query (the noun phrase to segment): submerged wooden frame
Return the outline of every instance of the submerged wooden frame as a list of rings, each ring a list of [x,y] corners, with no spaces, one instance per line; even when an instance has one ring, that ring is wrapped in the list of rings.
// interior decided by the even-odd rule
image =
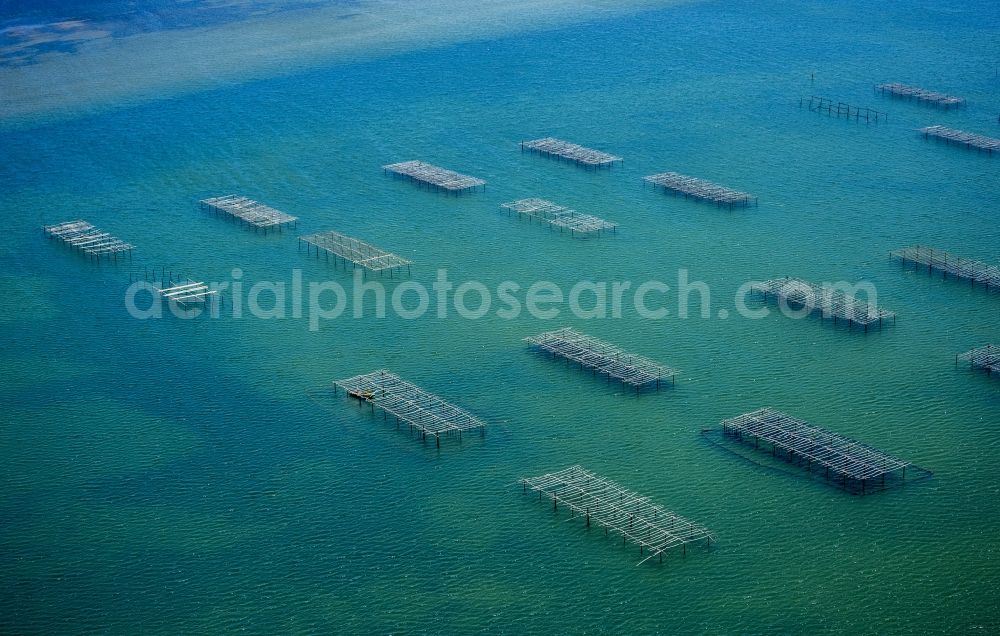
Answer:
[[[50,238],[56,239],[76,250],[98,260],[104,255],[117,261],[117,255],[127,253],[131,261],[134,246],[110,234],[103,231],[86,221],[80,219],[51,225],[43,226],[43,232]]]
[[[531,219],[535,219],[550,226],[559,228],[561,232],[566,229],[573,235],[579,234],[588,235],[600,235],[601,232],[616,231],[617,225],[595,216],[578,212],[574,209],[562,206],[541,198],[527,198],[500,204],[500,207],[511,213],[517,213],[519,218],[524,215]]]
[[[579,364],[581,368],[590,369],[595,375],[599,372],[606,375],[609,381],[615,379],[636,388],[637,392],[643,387],[654,384],[658,390],[663,379],[670,378],[672,386],[679,371],[639,355],[627,352],[614,345],[585,334],[580,333],[568,327],[524,338],[527,342],[537,349]]]
[[[825,472],[826,479],[839,477],[845,489],[860,487],[860,495],[872,491],[872,487],[885,488],[887,476],[897,473],[905,480],[905,472],[912,462],[900,459],[851,438],[824,429],[769,407],[721,421],[723,436],[733,438],[748,444],[752,441],[754,448],[759,450],[761,442],[771,445],[771,455],[776,457],[780,450],[791,461],[805,462],[807,471],[811,472],[814,467]]]
[[[660,187],[669,192],[698,200],[714,203],[720,207],[726,206],[731,209],[735,207],[748,207],[753,202],[756,206],[757,200],[749,194],[718,185],[706,180],[673,172],[666,172],[643,177],[644,181]]]
[[[334,381],[334,393],[339,388],[344,390],[347,395],[371,406],[373,412],[376,407],[382,410],[386,417],[390,414],[397,418],[397,422],[404,422],[421,434],[424,440],[429,435],[435,438],[437,447],[440,447],[440,435],[457,434],[460,440],[464,431],[477,430],[484,434],[486,422],[433,394],[429,393],[385,369]]]
[[[637,565],[659,556],[660,564],[666,551],[679,546],[684,554],[688,544],[703,541],[709,547],[715,536],[704,527],[654,503],[650,499],[576,465],[563,470],[534,477],[522,478],[520,482],[525,493],[530,489],[539,494],[539,500],[543,495],[551,499],[555,511],[561,503],[575,514],[584,516],[587,528],[592,522],[604,528],[606,537],[611,530],[623,537],[623,543],[629,541],[639,546],[640,557],[649,552]]]
[[[616,163],[624,163],[621,157],[562,140],[550,137],[527,141],[522,141],[520,145],[522,152],[526,150],[550,157],[573,162],[578,165],[595,168],[606,167],[611,167]]]
[[[885,320],[892,318],[894,324],[896,314],[827,286],[818,285],[798,278],[788,277],[751,283],[750,292],[762,294],[765,301],[773,298],[781,302],[790,303],[806,309],[811,313],[819,310],[824,318],[832,317],[834,321],[841,320],[847,321],[849,325],[861,325],[867,333],[870,325],[876,324],[881,328]]]
[[[418,183],[449,192],[460,193],[464,191],[481,187],[485,190],[486,181],[478,178],[463,174],[431,164],[416,160],[384,165],[383,171]]]
[[[917,245],[904,248],[890,252],[890,258],[897,258],[904,264],[911,263],[917,268],[923,266],[928,268],[928,273],[936,270],[942,272],[947,279],[948,274],[956,278],[969,280],[973,286],[977,283],[981,283],[987,287],[1000,289],[1000,266],[962,257],[929,246]]]
[[[280,230],[284,225],[296,223],[298,218],[243,196],[231,194],[200,200],[202,207],[209,209],[218,214],[222,214],[251,226],[256,230],[276,227]]]

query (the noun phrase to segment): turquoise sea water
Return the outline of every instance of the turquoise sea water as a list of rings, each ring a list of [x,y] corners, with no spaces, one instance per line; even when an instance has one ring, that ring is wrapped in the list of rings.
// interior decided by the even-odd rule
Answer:
[[[954,353],[1000,339],[998,294],[906,270],[889,261],[887,251],[917,242],[1000,263],[998,159],[922,141],[913,130],[935,122],[1000,137],[999,9],[990,2],[701,2],[614,15],[466,42],[433,42],[388,56],[364,54],[253,80],[163,94],[56,120],[14,120],[0,132],[0,206],[6,219],[0,238],[0,403],[5,408],[0,436],[0,629],[7,632],[640,632],[992,632],[999,629],[1000,533],[1000,384],[954,366]],[[454,282],[553,281],[566,290],[580,280],[675,283],[680,268],[712,288],[712,319],[675,317],[651,322],[627,309],[619,320],[500,318],[339,318],[312,332],[304,319],[134,320],[124,309],[128,267],[91,263],[44,239],[40,225],[81,217],[137,245],[135,260],[206,280],[288,281],[297,267],[306,281],[336,280],[349,287],[350,275],[296,251],[295,235],[337,228],[414,260],[412,279],[429,285],[442,267]],[[753,466],[710,445],[697,433],[722,419],[768,405],[864,441],[933,471],[934,478],[862,499],[802,478]],[[637,568],[638,552],[523,494],[515,480],[579,463],[711,528],[718,544]],[[868,336],[812,320],[738,318],[733,293],[746,280],[785,275],[818,281],[871,280],[899,323]],[[488,421],[486,436],[424,444],[329,392],[330,380],[385,367]],[[525,349],[522,337],[567,324],[683,370],[675,388],[636,397]],[[620,223],[618,234],[596,240],[573,240],[500,214],[498,203],[528,196],[543,197]],[[727,212],[642,188],[641,176],[671,169],[758,195],[760,208]],[[200,212],[198,198],[240,192],[300,217],[298,229],[264,237]],[[380,165],[416,158],[488,179],[487,191],[461,197],[436,195],[383,175]],[[596,173],[519,152],[516,142],[548,134],[622,155],[625,165]],[[946,112],[872,95],[873,82],[902,81],[967,97],[968,109]],[[797,106],[810,93],[889,112],[888,122],[872,126],[826,118]]]

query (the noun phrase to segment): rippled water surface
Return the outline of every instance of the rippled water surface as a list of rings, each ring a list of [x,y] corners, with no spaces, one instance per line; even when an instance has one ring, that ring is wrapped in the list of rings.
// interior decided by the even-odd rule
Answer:
[[[919,241],[997,264],[1000,159],[923,141],[914,129],[938,123],[1000,137],[999,12],[990,2],[760,2],[707,2],[594,15],[582,20],[372,53],[133,99],[93,95],[88,112],[8,120],[0,137],[0,317],[3,424],[0,428],[0,627],[9,632],[536,632],[900,632],[998,630],[1000,383],[954,366],[954,353],[1000,339],[1000,294],[902,269],[887,252]],[[551,280],[567,290],[578,280],[676,283],[680,267],[711,288],[711,318],[678,319],[672,295],[666,320],[644,320],[628,307],[620,319],[501,319],[494,310],[479,320],[343,316],[312,332],[304,319],[132,320],[124,308],[129,267],[90,263],[43,238],[40,225],[81,217],[137,245],[133,267],[152,265],[204,280],[288,281],[297,267],[306,282],[333,279],[350,288],[350,274],[296,250],[295,235],[337,228],[414,260],[412,279],[430,285],[441,267],[455,283]],[[724,418],[768,405],[859,439],[933,471],[934,478],[864,498],[727,454],[698,435]],[[711,528],[718,544],[637,567],[638,550],[522,494],[516,479],[579,463]],[[745,280],[786,275],[818,281],[871,280],[898,324],[866,335],[816,320],[743,319],[734,311],[733,294]],[[485,436],[425,444],[329,392],[331,380],[384,367],[468,409],[490,423]],[[675,387],[637,396],[526,350],[522,337],[567,324],[683,370]],[[578,241],[501,214],[499,203],[527,196],[543,197],[620,223],[616,235]],[[756,194],[760,207],[730,212],[643,189],[641,176],[671,169]],[[199,211],[198,198],[237,191],[300,217],[297,229],[264,237]],[[416,157],[489,180],[485,192],[447,198],[385,176],[379,166]],[[518,141],[550,134],[624,156],[624,165],[595,173],[517,151]],[[964,96],[969,108],[947,112],[873,95],[872,84],[904,81]],[[886,111],[889,121],[871,125],[828,118],[798,107],[810,93]],[[20,77],[48,70],[20,65]]]

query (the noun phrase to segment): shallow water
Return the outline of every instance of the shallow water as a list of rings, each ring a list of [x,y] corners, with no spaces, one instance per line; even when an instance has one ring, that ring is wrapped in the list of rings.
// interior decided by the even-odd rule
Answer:
[[[137,96],[88,96],[49,121],[48,103],[6,122],[0,171],[5,230],[0,236],[1,402],[7,412],[0,433],[1,624],[5,631],[440,631],[887,632],[998,629],[997,557],[1000,384],[953,365],[954,353],[1000,338],[998,294],[906,270],[888,259],[888,250],[919,242],[999,263],[997,159],[920,140],[913,129],[936,122],[996,136],[998,10],[992,3],[759,3],[707,2],[619,13],[513,32],[493,31],[326,61],[303,56],[297,70],[255,70],[256,79],[178,80]],[[670,294],[668,319],[646,321],[629,308],[619,320],[500,318],[340,318],[310,332],[306,319],[133,320],[124,309],[128,267],[91,263],[45,240],[38,226],[80,217],[137,245],[135,261],[207,280],[288,281],[296,267],[307,281],[333,279],[350,288],[350,275],[296,251],[295,235],[332,229],[363,238],[415,261],[411,279],[430,285],[441,267],[454,282],[553,281],[566,290],[580,280],[675,283],[680,267],[711,287],[712,317],[680,319]],[[932,479],[864,498],[737,459],[706,442],[699,430],[766,404],[859,439],[933,471]],[[714,531],[718,544],[637,568],[638,552],[522,494],[515,480],[578,463],[643,493]],[[742,319],[733,310],[733,294],[745,280],[786,275],[818,281],[871,280],[898,323],[867,335],[814,320]],[[424,444],[328,392],[330,380],[385,367],[489,421],[486,436]],[[683,370],[675,388],[636,397],[525,349],[522,337],[567,324]],[[620,223],[617,235],[577,241],[500,213],[499,202],[537,195]],[[642,175],[675,169],[755,194],[760,207],[732,213],[642,188]],[[199,211],[198,198],[240,192],[300,217],[298,229],[265,237]],[[381,165],[415,157],[489,180],[485,192],[447,198],[382,175]],[[624,166],[595,173],[517,151],[517,141],[549,134],[624,156]],[[968,97],[968,109],[945,112],[872,94],[873,82],[905,81]],[[797,107],[809,93],[889,112],[888,122],[868,125],[827,118]]]

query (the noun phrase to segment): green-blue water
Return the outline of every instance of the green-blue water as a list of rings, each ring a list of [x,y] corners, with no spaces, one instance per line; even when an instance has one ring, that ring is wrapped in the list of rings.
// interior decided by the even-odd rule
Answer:
[[[201,86],[50,121],[18,120],[0,132],[0,329],[0,485],[0,629],[6,632],[651,632],[993,632],[999,629],[1000,383],[953,366],[954,353],[1000,339],[999,295],[906,270],[888,260],[888,250],[919,242],[1000,263],[998,159],[922,141],[913,130],[935,122],[1000,137],[999,10],[990,2],[760,2],[703,2],[611,15],[462,42],[432,42],[388,55],[368,54],[211,88]],[[39,226],[80,217],[137,245],[135,260],[206,280],[227,280],[238,266],[245,282],[331,279],[350,287],[350,276],[296,251],[295,235],[333,229],[366,239],[415,261],[412,280],[431,284],[439,267],[455,282],[554,281],[567,291],[578,280],[675,282],[680,267],[712,288],[712,319],[675,317],[652,322],[627,309],[619,320],[500,318],[340,318],[310,332],[306,319],[133,320],[124,309],[127,267],[91,263],[44,239]],[[755,467],[707,444],[697,431],[768,404],[930,468],[934,479],[861,499],[812,481]],[[579,463],[711,528],[718,544],[637,568],[638,552],[527,496],[512,481]],[[819,281],[871,280],[899,323],[868,336],[812,320],[739,318],[731,299],[744,280],[788,275]],[[328,392],[331,380],[386,367],[488,421],[486,436],[424,444]],[[683,370],[675,388],[637,397],[526,350],[522,337],[567,324]],[[543,197],[620,223],[617,235],[575,241],[499,213],[498,203],[528,196]],[[731,213],[642,188],[641,176],[671,169],[756,194],[761,206]],[[200,212],[198,198],[240,192],[300,217],[297,230],[264,237]],[[416,158],[485,178],[486,192],[445,198],[382,175],[380,165]],[[519,152],[516,142],[549,134],[624,156],[624,166],[595,173]],[[873,82],[902,81],[967,97],[969,108],[947,112],[872,95]],[[889,112],[888,123],[869,125],[830,119],[797,106],[810,93]]]

